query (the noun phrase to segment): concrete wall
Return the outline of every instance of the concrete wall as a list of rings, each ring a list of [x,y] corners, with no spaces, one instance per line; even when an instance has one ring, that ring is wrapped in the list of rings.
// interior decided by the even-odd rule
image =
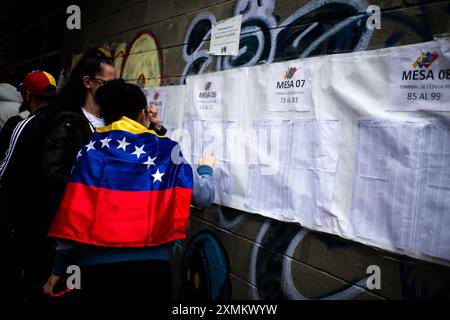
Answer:
[[[382,8],[381,30],[370,31],[365,26],[365,18],[357,19],[345,28],[339,22],[364,12],[367,4],[364,0],[335,1],[331,0],[237,0],[140,0],[81,1],[82,29],[78,31],[66,31],[63,49],[67,71],[78,57],[77,52],[88,46],[100,47],[114,58],[119,74],[129,81],[145,86],[183,83],[186,75],[219,70],[240,66],[286,60],[307,56],[389,47],[431,40],[436,35],[450,32],[450,1],[388,0],[373,0],[369,2]],[[450,269],[382,251],[336,237],[308,230],[297,224],[285,223],[220,206],[214,206],[206,210],[192,212],[187,240],[177,243],[172,267],[174,278],[174,297],[252,299],[391,299],[450,298]],[[207,36],[212,23],[242,13],[244,18],[240,44],[247,49],[238,59],[210,57],[207,53],[209,46]],[[366,268],[375,264],[381,268],[381,289],[370,290],[365,286],[369,275]],[[309,27],[312,27],[296,48],[293,44],[294,40]]]

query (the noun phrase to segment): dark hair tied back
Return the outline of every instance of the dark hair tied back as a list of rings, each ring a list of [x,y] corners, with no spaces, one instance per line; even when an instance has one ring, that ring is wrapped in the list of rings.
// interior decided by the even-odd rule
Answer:
[[[79,112],[85,101],[87,92],[82,79],[86,76],[95,77],[102,72],[103,64],[114,66],[114,62],[97,48],[87,48],[78,63],[74,67],[69,77],[67,82],[62,89],[57,100],[57,104],[61,110],[65,110]]]

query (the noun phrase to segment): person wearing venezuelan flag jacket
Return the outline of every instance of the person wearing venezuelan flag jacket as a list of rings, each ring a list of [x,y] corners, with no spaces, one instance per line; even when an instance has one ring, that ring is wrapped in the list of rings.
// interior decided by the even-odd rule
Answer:
[[[69,265],[78,265],[81,270],[81,290],[76,290],[82,301],[106,300],[111,301],[140,301],[152,299],[171,299],[171,274],[169,262],[174,241],[184,239],[186,235],[190,204],[202,208],[211,205],[214,199],[215,185],[213,176],[214,156],[209,154],[202,158],[196,171],[184,160],[177,143],[148,129],[150,120],[145,96],[139,87],[119,79],[106,82],[96,93],[96,99],[101,107],[106,126],[96,130],[87,145],[78,152],[77,159],[60,205],[49,231],[49,236],[57,239],[56,257],[54,263],[53,272],[44,287],[44,293],[53,296],[56,283],[68,276],[66,272]]]

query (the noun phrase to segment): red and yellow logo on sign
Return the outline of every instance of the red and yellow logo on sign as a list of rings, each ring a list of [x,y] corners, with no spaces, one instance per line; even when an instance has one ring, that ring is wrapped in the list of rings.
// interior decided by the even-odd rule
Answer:
[[[428,68],[430,67],[432,63],[438,59],[439,55],[438,53],[434,51],[432,52],[429,51],[425,53],[423,50],[421,54],[415,61],[414,60],[412,65],[414,68],[418,68],[422,69],[423,67]]]

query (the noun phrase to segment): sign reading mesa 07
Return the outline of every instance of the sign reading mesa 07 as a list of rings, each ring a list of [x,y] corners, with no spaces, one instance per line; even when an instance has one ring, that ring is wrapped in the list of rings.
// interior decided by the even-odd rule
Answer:
[[[329,233],[387,250],[450,266],[450,221],[448,214],[450,207],[450,168],[448,160],[450,152],[450,38],[441,38],[434,41],[406,46],[301,59],[190,76],[184,86],[160,87],[161,92],[166,91],[163,105],[168,108],[163,122],[172,137],[180,141],[183,154],[194,165],[206,150],[217,155],[217,168],[213,171],[217,182],[216,203],[247,212],[252,212],[283,221],[297,222],[310,229]],[[171,105],[176,106],[176,112],[170,112]]]

